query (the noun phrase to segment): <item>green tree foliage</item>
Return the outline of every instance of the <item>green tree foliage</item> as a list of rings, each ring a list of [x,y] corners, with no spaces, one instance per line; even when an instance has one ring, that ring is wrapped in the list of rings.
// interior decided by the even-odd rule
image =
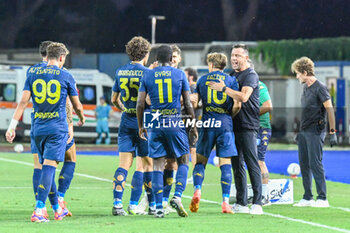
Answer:
[[[299,57],[306,56],[310,58],[314,61],[339,61],[350,60],[350,37],[340,37],[336,38],[326,38],[308,39],[286,40],[275,41],[271,40],[258,42],[258,46],[252,50],[256,57],[261,56],[263,61],[278,70],[280,74],[285,75],[291,74],[290,67],[293,61]]]

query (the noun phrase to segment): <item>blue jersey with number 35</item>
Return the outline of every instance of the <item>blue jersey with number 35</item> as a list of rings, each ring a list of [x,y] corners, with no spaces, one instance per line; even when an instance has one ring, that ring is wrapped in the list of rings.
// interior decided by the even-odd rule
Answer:
[[[131,63],[126,65],[119,68],[116,72],[115,78],[115,82],[112,88],[113,92],[121,93],[121,100],[124,106],[124,110],[121,121],[120,128],[124,128],[138,129],[136,114],[136,106],[138,95],[139,88],[141,79],[145,71],[149,70],[149,69],[138,63],[133,64]]]
[[[27,78],[25,83],[24,90],[30,91],[32,97],[34,112],[34,118],[33,122],[34,126],[34,136],[38,136],[54,134],[67,133],[68,131],[68,125],[66,119],[66,103],[67,95],[72,96],[77,96],[78,94],[74,78],[72,76],[68,71],[61,69],[56,66],[48,66],[44,67],[32,67],[27,70]]]

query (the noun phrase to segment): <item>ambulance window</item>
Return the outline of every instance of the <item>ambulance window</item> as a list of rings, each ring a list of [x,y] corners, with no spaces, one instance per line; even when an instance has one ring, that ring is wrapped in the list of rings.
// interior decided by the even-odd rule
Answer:
[[[16,84],[0,84],[0,101],[16,102]]]
[[[92,104],[96,105],[96,86],[90,85],[77,85],[77,87],[79,91],[79,98],[82,104]]]
[[[105,97],[106,101],[110,106],[111,104],[111,91],[112,93],[111,87],[105,86],[101,87],[103,88],[103,96]]]

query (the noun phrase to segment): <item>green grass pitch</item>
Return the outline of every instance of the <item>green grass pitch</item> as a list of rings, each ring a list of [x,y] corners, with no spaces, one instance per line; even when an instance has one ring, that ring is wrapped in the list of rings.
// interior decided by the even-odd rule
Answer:
[[[136,216],[116,217],[111,215],[112,201],[112,177],[118,165],[118,157],[106,156],[77,156],[76,174],[66,196],[67,206],[73,214],[73,217],[68,217],[60,221],[51,220],[49,223],[30,223],[30,217],[34,208],[34,200],[32,188],[32,156],[28,154],[0,153],[0,232],[62,232],[66,233],[71,232],[164,232],[284,232],[350,232],[350,185],[332,182],[327,182],[328,196],[331,207],[326,209],[312,208],[299,208],[288,205],[275,205],[264,207],[265,215],[255,216],[244,214],[227,215],[221,213],[221,205],[201,202],[199,212],[194,214],[189,212],[188,207],[190,202],[189,198],[183,197],[183,203],[189,213],[189,218],[179,218],[175,212],[162,219],[156,219],[151,216]],[[220,169],[208,164],[206,171],[204,185],[202,191],[202,199],[221,202]],[[299,200],[302,196],[302,188],[301,177],[294,181],[294,199]],[[130,195],[130,187],[126,187],[124,194],[124,207],[127,207]],[[193,187],[190,183],[186,189],[184,196],[191,196],[193,192]],[[133,172],[134,165],[128,176],[127,183],[130,183]],[[271,174],[271,178],[286,178],[279,175]],[[48,207],[49,213],[52,220],[53,215]],[[25,162],[16,164],[14,161]]]

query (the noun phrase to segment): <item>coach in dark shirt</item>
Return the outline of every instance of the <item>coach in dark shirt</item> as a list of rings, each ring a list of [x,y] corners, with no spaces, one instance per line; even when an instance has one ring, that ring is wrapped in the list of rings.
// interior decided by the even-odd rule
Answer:
[[[231,64],[235,75],[239,84],[239,91],[235,91],[225,86],[224,87],[224,82],[217,83],[211,82],[209,85],[212,89],[224,92],[236,101],[242,102],[242,107],[240,111],[234,118],[234,124],[235,141],[238,153],[238,156],[232,157],[232,165],[234,172],[234,176],[237,193],[237,203],[233,206],[233,210],[237,213],[263,214],[261,204],[262,181],[260,168],[258,162],[256,139],[260,124],[259,119],[259,78],[256,72],[249,67],[249,53],[246,45],[238,44],[233,47],[231,54]],[[253,204],[250,211],[248,207],[247,188],[247,183],[246,172],[244,166],[244,161],[248,168],[250,178],[252,185],[254,195],[253,198]]]
[[[323,152],[322,150],[326,133],[326,113],[328,113],[328,117],[330,129],[330,142],[331,146],[337,145],[337,140],[335,132],[335,120],[334,111],[329,93],[326,87],[322,82],[318,81],[314,75],[314,64],[311,59],[304,57],[296,60],[292,63],[292,71],[296,74],[296,78],[303,84],[303,91],[301,99],[302,112],[301,123],[301,130],[297,137],[299,160],[303,182],[304,192],[303,198],[293,206],[304,207],[304,206],[323,207],[330,207],[326,196],[326,185],[324,169],[322,162]],[[312,191],[312,176],[314,177],[318,194],[316,202],[314,201]]]

